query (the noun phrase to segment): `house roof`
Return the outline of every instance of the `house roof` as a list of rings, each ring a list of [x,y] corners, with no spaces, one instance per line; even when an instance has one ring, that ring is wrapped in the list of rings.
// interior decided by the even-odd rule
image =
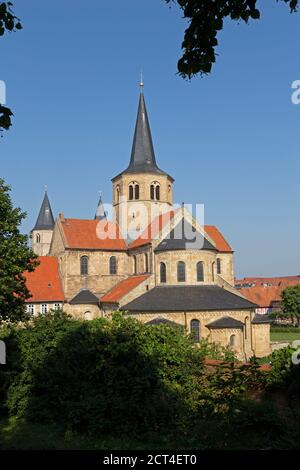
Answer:
[[[101,298],[101,302],[106,303],[116,303],[123,297],[139,285],[151,276],[146,274],[142,275],[131,276],[125,279],[120,282],[115,286]]]
[[[152,139],[145,101],[143,93],[141,88],[136,123],[129,166],[120,174],[153,173],[153,174],[168,175],[158,167],[156,161]]]
[[[244,286],[252,284],[256,286],[265,286],[263,287],[270,286],[293,285],[300,284],[300,275],[294,275],[296,276],[262,277],[245,277],[241,279],[236,279],[235,282],[236,286]]]
[[[270,315],[260,314],[256,314],[253,319],[252,322],[254,324],[261,324],[270,323],[274,322],[274,319],[272,319],[268,316]]]
[[[173,210],[161,215],[156,217],[148,226],[137,239],[130,243],[129,249],[133,249],[150,243],[158,237],[162,229],[169,223],[169,225],[176,214],[180,209],[176,209],[178,210]],[[232,249],[216,226],[204,225],[204,232],[212,239],[215,244],[216,248],[219,252],[227,252],[231,253],[234,251]],[[208,240],[206,241],[212,246]]]
[[[137,311],[142,313],[156,311],[162,312],[189,311],[226,310],[255,309],[256,305],[243,298],[216,285],[186,286],[159,286],[154,288],[126,305],[122,306],[122,310],[126,310],[130,312]]]
[[[52,230],[54,227],[55,223],[50,203],[48,196],[47,191],[45,191],[44,199],[43,200],[39,213],[36,223],[33,229],[34,230]]]
[[[189,249],[204,250],[208,250],[217,251],[215,246],[210,243],[205,236],[192,226],[190,222],[183,218],[180,221],[169,234],[168,237],[161,241],[159,245],[155,248],[155,252],[163,251],[182,250]]]
[[[281,299],[280,295],[284,287],[274,286],[265,287],[261,286],[254,286],[256,287],[243,288],[239,289],[239,292],[250,301],[255,303],[261,308],[267,308],[271,306],[274,301],[280,301]]]
[[[77,293],[74,298],[69,301],[70,305],[91,304],[99,304],[99,300],[97,296],[94,294],[88,289],[83,289]]]
[[[157,317],[150,321],[145,323],[147,325],[159,325],[163,324],[168,326],[175,327],[184,328],[183,325],[180,324],[175,322],[161,317]]]
[[[31,293],[31,297],[26,301],[27,303],[49,301],[47,302],[64,301],[65,299],[59,274],[59,269],[58,260],[56,257],[48,256],[38,258],[39,264],[33,272],[25,272],[24,275],[26,279],[26,283],[27,287]]]
[[[281,302],[281,294],[284,289],[290,286],[299,285],[300,283],[300,275],[296,276],[272,277],[246,277],[242,279],[235,279],[235,285],[243,296],[256,303],[262,308],[270,308],[274,302]]]
[[[174,217],[177,211],[173,210],[168,212],[167,212],[156,217],[154,219],[148,226],[141,234],[137,239],[130,243],[129,248],[130,249],[136,248],[152,242],[156,238],[157,238],[162,229],[169,223],[169,224]]]
[[[242,322],[235,319],[229,316],[225,316],[206,325],[208,329],[213,329],[232,328],[242,328],[245,326]]]
[[[214,242],[215,242],[217,250],[220,252],[228,252],[232,253],[233,251],[231,247],[219,230],[216,226],[208,225],[204,225],[204,229],[207,235],[211,237]]]
[[[123,251],[127,249],[126,243],[117,224],[116,223],[103,220],[92,220],[70,219],[64,219],[60,221],[63,230],[67,248],[93,250],[100,250]]]

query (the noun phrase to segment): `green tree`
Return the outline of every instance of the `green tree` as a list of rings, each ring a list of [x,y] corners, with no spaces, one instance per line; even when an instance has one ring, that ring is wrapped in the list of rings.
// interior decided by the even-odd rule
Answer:
[[[172,2],[177,3],[183,12],[183,18],[188,19],[189,25],[184,34],[184,38],[182,44],[183,54],[178,63],[178,72],[184,78],[190,78],[195,75],[199,74],[206,74],[211,72],[212,66],[216,59],[216,47],[218,44],[217,34],[224,28],[224,20],[229,18],[235,21],[242,21],[247,23],[251,20],[256,20],[260,18],[260,11],[257,4],[259,0],[164,0],[168,4]],[[299,0],[279,0],[288,4],[291,12],[296,12]]]
[[[300,326],[300,285],[294,285],[296,286],[291,286],[284,289],[281,295],[282,299],[282,311],[284,316],[290,318],[294,323],[295,319]]]
[[[0,36],[3,36],[5,32],[9,32],[18,30],[23,29],[19,19],[15,16],[12,10],[12,2],[0,2]],[[0,103],[0,131],[1,133],[4,129],[7,130],[11,127],[11,118],[13,114],[11,110]]]
[[[10,196],[10,187],[5,184],[4,180],[0,179],[0,320],[6,320],[17,321],[26,318],[25,304],[25,300],[29,298],[30,294],[26,286],[26,280],[23,273],[26,271],[33,271],[37,264],[36,256],[28,246],[28,236],[20,233],[19,227],[26,214],[19,208],[14,208]]]

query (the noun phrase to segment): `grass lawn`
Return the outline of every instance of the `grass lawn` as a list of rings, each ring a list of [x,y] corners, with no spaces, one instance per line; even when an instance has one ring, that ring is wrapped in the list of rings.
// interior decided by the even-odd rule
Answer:
[[[272,332],[271,330],[270,338],[271,336],[271,341],[284,341],[292,343],[295,340],[300,340],[300,333],[294,332],[296,333],[284,332]]]

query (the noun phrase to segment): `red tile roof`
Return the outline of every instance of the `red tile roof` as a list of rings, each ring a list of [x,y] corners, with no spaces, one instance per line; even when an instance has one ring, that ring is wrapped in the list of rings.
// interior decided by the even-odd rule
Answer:
[[[27,303],[49,301],[47,302],[64,301],[65,299],[59,274],[59,269],[58,260],[56,257],[47,256],[43,257],[39,257],[38,259],[40,263],[34,272],[25,272],[24,274],[26,278],[26,284],[32,296],[27,301]]]
[[[236,279],[235,282],[236,285],[254,284],[258,286],[259,285],[269,284],[273,286],[274,285],[293,285],[300,284],[300,275],[296,275],[298,276],[293,276],[271,277],[246,277],[242,279]]]
[[[137,239],[132,242],[129,246],[130,249],[136,248],[149,243],[156,238],[165,225],[173,219],[177,211],[174,210],[156,217],[153,221]],[[232,253],[232,249],[216,226],[205,225],[204,229],[207,234],[214,242],[218,251],[223,252],[228,252]]]
[[[176,211],[173,210],[166,213],[160,215],[155,218],[142,233],[137,239],[132,242],[129,246],[130,249],[139,247],[149,243],[157,237],[166,224],[174,218]]]
[[[235,286],[246,286],[239,289],[239,292],[249,300],[257,304],[261,307],[270,307],[273,302],[281,301],[281,294],[284,289],[289,286],[296,285],[300,284],[300,276],[287,276],[285,277],[264,278],[254,277],[241,279],[235,281]]]
[[[205,224],[204,229],[208,236],[212,238],[212,239],[215,243],[216,247],[217,248],[219,252],[228,252],[232,253],[233,251],[231,247],[216,226],[206,225]]]
[[[67,244],[67,248],[87,249],[115,250],[122,251],[127,249],[126,243],[121,233],[118,225],[114,222],[94,220],[68,219],[63,219],[61,223]]]
[[[272,302],[276,301],[280,301],[281,299],[280,295],[283,289],[277,286],[264,287],[262,286],[258,286],[254,287],[244,288],[239,289],[239,292],[250,301],[257,304],[262,308],[267,308],[271,306]]]
[[[119,300],[140,284],[151,276],[146,274],[144,275],[140,275],[132,276],[120,282],[101,298],[101,302],[114,303],[118,302]]]

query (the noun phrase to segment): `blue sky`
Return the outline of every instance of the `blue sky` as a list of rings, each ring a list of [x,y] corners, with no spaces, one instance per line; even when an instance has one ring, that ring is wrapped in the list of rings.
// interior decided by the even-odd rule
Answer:
[[[300,12],[291,16],[287,7],[274,1],[260,2],[263,8],[262,20],[248,25],[229,22],[219,38],[218,59],[211,76],[185,81],[175,74],[185,23],[177,6],[170,8],[161,0],[115,0],[111,2],[100,0],[13,0],[15,12],[21,18],[24,29],[0,39],[0,79],[5,80],[7,88],[7,103],[15,113],[13,128],[0,139],[0,175],[11,185],[14,202],[29,214],[22,230],[29,231],[35,221],[42,200],[44,185],[48,185],[50,198],[55,215],[63,211],[66,217],[93,218],[99,190],[103,190],[106,203],[111,201],[111,178],[127,166],[129,160],[139,94],[138,82],[141,67],[144,73],[145,95],[157,159],[160,167],[175,177],[175,202],[205,203],[205,223],[218,226],[235,249],[236,276],[267,276],[300,274],[299,159],[300,108],[291,103],[291,83],[300,78]]]

